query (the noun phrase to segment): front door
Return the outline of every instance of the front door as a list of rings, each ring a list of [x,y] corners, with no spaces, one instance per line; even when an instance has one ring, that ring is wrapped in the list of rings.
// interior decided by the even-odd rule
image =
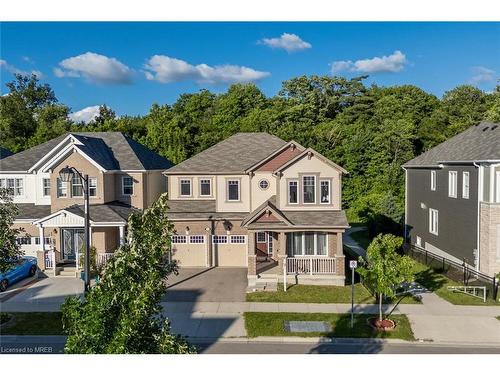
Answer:
[[[65,260],[75,260],[77,250],[81,254],[83,249],[84,243],[84,229],[62,228],[62,258]]]

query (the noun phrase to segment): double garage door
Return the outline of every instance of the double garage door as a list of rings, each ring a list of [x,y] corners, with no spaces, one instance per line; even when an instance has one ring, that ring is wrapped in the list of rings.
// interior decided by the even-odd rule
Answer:
[[[203,243],[192,243],[192,239],[186,238],[181,238],[182,243],[177,243],[178,239],[172,242],[173,259],[177,260],[180,267],[207,267],[211,262],[212,258],[215,262],[214,266],[225,267],[247,267],[247,248],[246,239],[244,243],[232,243],[229,237],[225,243],[214,243],[212,240],[212,256],[210,254],[207,243],[207,237],[205,236]],[[190,236],[181,236],[188,237]]]

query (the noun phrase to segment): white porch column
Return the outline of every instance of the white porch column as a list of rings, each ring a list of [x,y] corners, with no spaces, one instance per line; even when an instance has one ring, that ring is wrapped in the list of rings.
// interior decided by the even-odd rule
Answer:
[[[39,233],[40,241],[41,251],[44,251],[44,228],[42,224],[40,224],[39,229]]]
[[[119,242],[120,246],[124,245],[125,243],[125,226],[120,226],[119,229]]]

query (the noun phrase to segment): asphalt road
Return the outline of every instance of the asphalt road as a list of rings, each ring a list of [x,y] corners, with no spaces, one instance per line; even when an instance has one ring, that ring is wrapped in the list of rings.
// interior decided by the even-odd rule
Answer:
[[[355,343],[318,344],[304,343],[236,342],[218,342],[209,344],[195,344],[200,354],[378,354],[496,354],[500,354],[500,348],[477,346],[456,346],[440,345],[429,343],[413,343],[403,344],[397,343],[381,344],[368,342],[363,344]],[[50,354],[63,353],[65,337],[50,336],[0,336],[0,354]]]

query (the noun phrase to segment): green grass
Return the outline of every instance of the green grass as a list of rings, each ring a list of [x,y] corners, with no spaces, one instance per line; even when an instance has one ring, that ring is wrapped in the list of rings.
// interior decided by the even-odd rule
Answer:
[[[448,289],[449,286],[457,286],[464,285],[448,278],[444,275],[414,260],[414,265],[415,281],[434,292],[440,297],[453,304],[458,305],[479,305],[483,306],[488,305],[500,305],[500,302],[488,298],[485,302],[481,299],[458,292],[454,292]]]
[[[365,249],[367,249],[371,242],[371,240],[368,235],[368,231],[364,230],[354,232],[350,233],[350,237],[354,240],[362,247]]]
[[[351,285],[341,286],[327,286],[294,284],[288,287],[287,292],[283,291],[283,284],[278,284],[278,292],[259,292],[247,293],[246,298],[246,302],[259,302],[306,303],[351,303]],[[367,289],[360,283],[355,283],[354,302],[357,303],[370,304],[377,303],[375,299]],[[400,303],[418,303],[420,302],[410,297],[404,297]]]
[[[317,337],[321,336],[330,337],[373,338],[386,338],[401,339],[411,341],[415,340],[408,318],[404,315],[393,315],[389,317],[396,322],[396,329],[393,331],[378,331],[371,328],[367,323],[367,318],[373,315],[361,314],[354,315],[354,326],[351,330],[350,323],[350,314],[308,313],[279,313],[257,312],[247,312],[244,314],[245,320],[245,326],[249,337],[268,336],[286,336]],[[302,333],[288,332],[284,330],[284,321],[326,321],[330,323],[332,327],[332,331],[327,333],[313,332]]]
[[[13,316],[14,320],[13,324],[8,324],[6,328],[1,328],[0,335],[64,335],[62,324],[62,316],[60,312],[13,312],[8,314]]]

